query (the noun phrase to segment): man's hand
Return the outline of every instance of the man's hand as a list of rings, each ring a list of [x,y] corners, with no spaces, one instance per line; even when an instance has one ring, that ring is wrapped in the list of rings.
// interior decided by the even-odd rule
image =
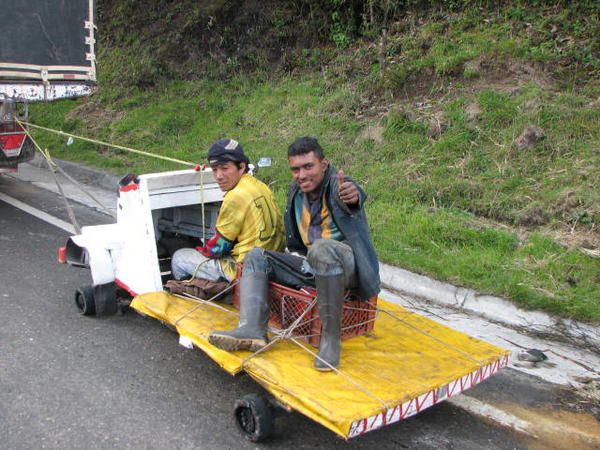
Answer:
[[[209,258],[211,257],[210,250],[205,246],[197,246],[196,249],[198,251],[204,256]]]
[[[350,206],[354,206],[358,203],[360,198],[358,190],[354,183],[349,181],[345,181],[345,176],[343,170],[340,170],[337,175],[338,191],[340,198],[346,205]]]

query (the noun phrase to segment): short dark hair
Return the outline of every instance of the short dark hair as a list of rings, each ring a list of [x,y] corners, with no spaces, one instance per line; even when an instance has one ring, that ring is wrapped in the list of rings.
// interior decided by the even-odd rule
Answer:
[[[244,174],[249,172],[249,164],[244,161],[239,161],[235,162],[236,166],[237,166],[238,170],[241,169],[242,162],[245,166]]]
[[[234,164],[237,168],[238,170],[242,168],[242,163],[243,165],[244,163],[245,167],[244,173],[248,173],[250,169],[248,164],[244,161],[223,161],[219,162],[214,162],[213,164],[209,164],[211,168],[215,167],[219,165],[226,164],[230,162]]]
[[[288,157],[293,156],[314,152],[320,159],[324,159],[324,153],[322,148],[318,142],[316,138],[310,137],[298,137],[288,148]]]

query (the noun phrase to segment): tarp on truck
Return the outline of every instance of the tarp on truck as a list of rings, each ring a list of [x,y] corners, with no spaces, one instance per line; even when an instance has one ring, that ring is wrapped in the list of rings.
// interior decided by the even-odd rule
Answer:
[[[1,4],[0,19],[0,91],[11,97],[32,100],[69,97],[89,94],[91,85],[96,82],[94,7],[94,0],[58,0],[50,2],[46,0],[3,0]]]

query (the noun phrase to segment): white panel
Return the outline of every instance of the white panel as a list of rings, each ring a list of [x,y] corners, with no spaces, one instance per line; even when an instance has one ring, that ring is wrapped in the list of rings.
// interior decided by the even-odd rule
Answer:
[[[38,101],[55,100],[63,98],[71,98],[91,95],[95,89],[91,86],[84,84],[51,84],[46,88],[40,83],[18,83],[8,84],[0,83],[0,94],[4,94],[10,98],[23,101]]]

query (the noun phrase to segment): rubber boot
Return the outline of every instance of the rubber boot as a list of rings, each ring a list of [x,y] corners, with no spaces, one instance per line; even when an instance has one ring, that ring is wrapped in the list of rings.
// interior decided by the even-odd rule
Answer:
[[[322,325],[321,337],[318,358],[315,359],[315,369],[322,371],[330,371],[333,369],[323,361],[325,361],[334,367],[338,367],[341,347],[341,322],[344,297],[344,275],[326,276],[327,277],[317,276],[315,279],[319,309],[319,314]]]
[[[257,351],[268,344],[267,329],[269,313],[268,296],[268,278],[266,273],[256,272],[242,275],[240,286],[240,312],[238,328],[228,331],[216,331],[210,334],[208,339],[211,344],[221,349],[228,351],[246,350]]]

